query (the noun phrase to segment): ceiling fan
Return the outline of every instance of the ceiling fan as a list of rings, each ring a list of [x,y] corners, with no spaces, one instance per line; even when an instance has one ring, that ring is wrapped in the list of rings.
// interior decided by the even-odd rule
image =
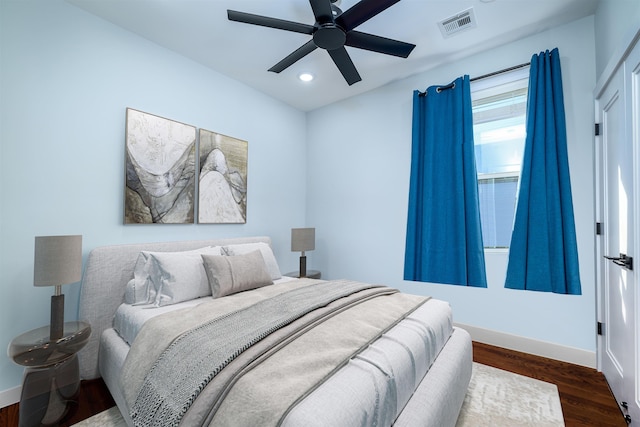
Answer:
[[[347,46],[400,57],[407,58],[416,45],[353,30],[358,26],[382,12],[401,0],[361,0],[343,13],[335,4],[337,0],[309,0],[316,22],[312,25],[231,10],[228,10],[228,20],[312,35],[312,39],[269,69],[269,71],[279,73],[318,48],[327,50],[333,61],[349,85],[354,84],[362,79],[345,48]]]

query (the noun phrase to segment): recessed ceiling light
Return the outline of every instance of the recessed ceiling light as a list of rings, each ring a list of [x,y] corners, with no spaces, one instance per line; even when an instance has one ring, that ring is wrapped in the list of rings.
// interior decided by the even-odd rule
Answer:
[[[299,79],[304,82],[309,82],[313,80],[314,78],[313,74],[309,73],[302,73],[298,75],[298,77]]]

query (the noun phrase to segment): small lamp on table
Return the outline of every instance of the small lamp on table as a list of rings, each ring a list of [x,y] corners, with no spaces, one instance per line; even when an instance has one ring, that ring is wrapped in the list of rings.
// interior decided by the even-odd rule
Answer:
[[[65,236],[35,236],[34,277],[34,286],[55,286],[55,291],[51,299],[51,311],[50,340],[53,341],[62,338],[64,325],[64,296],[61,291],[62,285],[80,282],[82,273],[82,235],[69,235]]]
[[[7,354],[14,362],[25,367],[19,406],[19,426],[24,427],[47,425],[57,425],[65,416],[71,403],[75,401],[80,388],[79,365],[76,353],[86,344],[91,333],[91,325],[80,321],[64,323],[64,296],[61,291],[62,285],[80,282],[82,273],[82,236],[78,235],[69,236],[35,236],[34,267],[34,286],[55,286],[55,291],[51,299],[51,325],[32,330],[15,337],[8,346]]]
[[[301,252],[299,272],[299,277],[306,277],[307,273],[306,266],[306,257],[305,252],[315,250],[315,228],[293,228],[291,235],[291,251],[296,252]]]

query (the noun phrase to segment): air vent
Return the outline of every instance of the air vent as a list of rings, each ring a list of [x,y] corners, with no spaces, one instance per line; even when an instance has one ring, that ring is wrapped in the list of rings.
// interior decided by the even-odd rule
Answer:
[[[450,37],[456,33],[472,28],[476,28],[476,21],[473,8],[470,8],[438,23],[441,32],[444,38]]]

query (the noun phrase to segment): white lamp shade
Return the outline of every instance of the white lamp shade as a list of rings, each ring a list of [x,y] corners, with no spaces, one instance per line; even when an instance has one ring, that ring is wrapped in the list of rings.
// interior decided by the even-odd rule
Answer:
[[[68,236],[39,236],[35,237],[34,271],[34,286],[58,286],[77,282],[81,280],[82,270],[82,235],[70,235]]]
[[[293,228],[291,235],[291,251],[298,252],[311,251],[315,249],[315,228]]]

